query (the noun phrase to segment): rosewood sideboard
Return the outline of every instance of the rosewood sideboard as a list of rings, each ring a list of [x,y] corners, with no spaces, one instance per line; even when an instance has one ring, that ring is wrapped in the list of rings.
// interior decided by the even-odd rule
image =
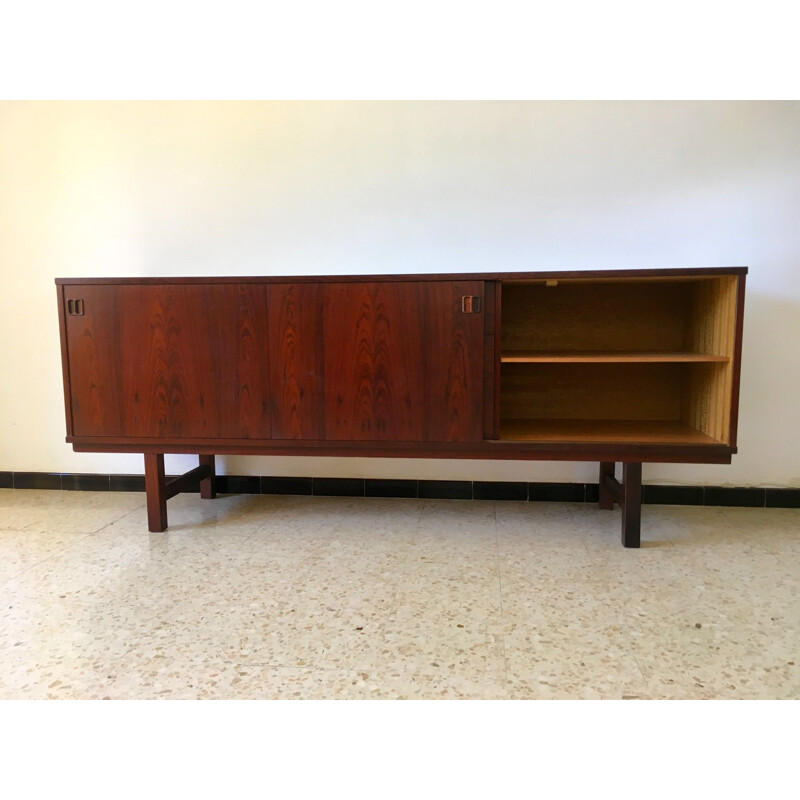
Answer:
[[[639,547],[642,462],[730,463],[736,440],[746,267],[701,269],[320,277],[57,279],[67,439],[80,452],[143,452],[150,531],[163,531],[167,525],[167,499],[199,482],[201,497],[214,498],[215,454],[260,454],[599,461],[599,506],[622,509],[622,544]],[[199,466],[179,478],[165,479],[164,453],[198,453]],[[622,481],[615,478],[615,464],[622,463]]]

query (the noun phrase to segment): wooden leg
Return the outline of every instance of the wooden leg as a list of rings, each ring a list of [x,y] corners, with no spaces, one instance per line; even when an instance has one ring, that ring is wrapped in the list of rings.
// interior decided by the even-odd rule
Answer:
[[[200,466],[207,466],[210,470],[210,475],[199,482],[200,489],[200,496],[204,499],[213,499],[216,497],[215,486],[215,455],[199,455],[199,462]]]
[[[640,548],[641,508],[642,491],[641,486],[642,464],[637,462],[625,462],[623,468],[622,516],[622,543],[624,547],[633,548]]]
[[[614,480],[615,474],[615,462],[601,462],[599,473],[599,509],[612,510],[614,505],[614,499],[609,482],[609,478]]]
[[[145,481],[148,521],[148,527],[151,532],[163,532],[167,526],[167,497],[164,464],[164,454],[158,453],[144,453],[145,469]]]

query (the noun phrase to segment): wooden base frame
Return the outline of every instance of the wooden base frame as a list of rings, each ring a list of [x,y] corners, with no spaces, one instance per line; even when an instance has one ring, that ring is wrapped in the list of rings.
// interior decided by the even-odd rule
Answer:
[[[163,453],[144,453],[145,469],[145,482],[149,532],[163,532],[167,527],[167,500],[179,493],[190,490],[199,480],[200,497],[206,499],[215,499],[215,455],[199,455],[199,466],[180,476],[167,480],[165,476]]]
[[[200,497],[206,499],[215,499],[215,456],[207,454],[199,455],[199,466],[182,475],[168,480],[165,476],[163,453],[145,453],[145,482],[149,532],[162,532],[168,527],[167,510],[167,500],[179,493],[190,490],[199,483]],[[642,462],[623,462],[623,482],[618,481],[615,476],[616,462],[601,462],[599,476],[599,505],[601,509],[611,510],[616,502],[622,511],[621,539],[623,546],[630,548],[640,548],[642,481]]]
[[[640,548],[642,481],[642,464],[638,462],[623,462],[623,479],[621,483],[615,477],[615,462],[601,462],[599,476],[599,508],[609,510],[613,509],[614,503],[618,504],[622,512],[621,540],[624,547],[633,548]]]

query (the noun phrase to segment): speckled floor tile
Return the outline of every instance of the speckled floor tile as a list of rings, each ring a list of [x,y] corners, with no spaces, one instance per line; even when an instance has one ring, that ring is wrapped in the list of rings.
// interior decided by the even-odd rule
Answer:
[[[234,699],[267,700],[358,700],[367,699],[369,672],[365,670],[277,667],[244,664],[236,667],[225,689],[226,698]]]
[[[454,653],[447,657],[443,654],[436,656],[420,654],[387,660],[377,665],[373,671],[365,673],[365,699],[393,699],[426,700],[449,699],[497,700],[508,699],[505,665],[501,653],[491,659],[468,657]]]
[[[625,550],[619,544],[619,514],[583,504],[229,495],[210,502],[189,494],[169,500],[170,529],[149,534],[142,494],[0,490],[0,698],[312,698],[317,699],[800,698],[798,674],[800,635],[800,514],[797,510],[646,506],[641,550]]]
[[[0,528],[9,529],[46,531],[51,533],[94,532],[123,517],[136,508],[144,509],[145,498],[142,493],[81,492],[44,490],[0,490]]]
[[[182,663],[166,653],[144,662],[138,662],[131,658],[67,659],[30,665],[5,670],[0,681],[0,699],[78,699],[82,700],[117,699],[149,700],[160,699],[229,699],[232,695],[228,688],[235,674],[230,664],[200,658]]]
[[[800,660],[796,629],[790,632],[777,625],[738,625],[731,627],[709,623],[698,629],[693,626],[682,626],[660,636],[658,640],[640,639],[635,646],[636,658],[642,669],[652,697],[667,699],[800,699],[800,671],[797,666]]]
[[[211,532],[223,529],[227,535],[251,535],[273,514],[283,505],[284,498],[277,496],[247,495],[219,495],[215,500],[204,500],[193,494],[183,494],[168,500],[168,527],[165,533],[194,532]],[[108,528],[114,532],[148,533],[146,506],[142,505],[114,521]]]
[[[37,531],[33,530],[0,530],[0,585],[17,576],[22,572],[71,547],[89,534],[85,532],[64,533],[56,530]]]

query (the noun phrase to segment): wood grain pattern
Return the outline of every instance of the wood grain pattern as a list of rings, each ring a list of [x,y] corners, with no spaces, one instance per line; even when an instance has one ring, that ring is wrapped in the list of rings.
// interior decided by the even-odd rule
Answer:
[[[681,421],[647,420],[571,419],[528,419],[514,420],[502,420],[500,439],[506,441],[535,442],[592,442],[596,443],[637,442],[648,444],[689,444],[700,445],[717,444],[715,440]]]
[[[58,279],[63,298],[85,299],[85,317],[65,317],[60,301],[68,439],[78,451],[301,454],[625,461],[675,461],[728,464],[735,448],[745,268],[461,275],[298,278],[136,279]],[[535,279],[542,292],[560,292],[565,286],[545,287],[544,279],[570,280],[588,296],[602,284],[626,285],[627,301],[641,297],[653,299],[667,281],[664,303],[676,292],[679,313],[654,306],[654,317],[668,320],[666,326],[629,324],[630,314],[616,299],[602,313],[622,308],[613,351],[620,358],[645,349],[649,337],[659,335],[654,363],[506,364],[492,376],[504,386],[504,399],[492,409],[508,423],[521,418],[529,433],[538,419],[551,419],[551,429],[570,425],[574,409],[588,426],[581,441],[559,434],[547,441],[481,439],[490,430],[490,404],[500,393],[488,391],[493,369],[485,349],[494,346],[498,366],[507,311]],[[375,288],[359,336],[363,352],[362,379],[351,384],[353,397],[376,413],[375,421],[406,402],[405,433],[386,429],[376,438],[326,440],[324,374],[330,353],[339,345],[324,341],[325,294],[332,288],[346,286],[358,294],[367,283],[405,289],[404,308],[430,283],[442,292],[430,306],[450,301],[444,287],[462,283],[455,294],[482,295],[473,285],[485,279],[509,282],[495,293],[493,336],[491,314],[475,315],[477,336],[463,319],[442,315],[432,320],[422,313],[388,310]],[[323,298],[310,304],[317,312],[298,316],[293,336],[287,334],[279,345],[269,342],[275,304],[269,292],[290,284]],[[659,436],[652,425],[635,434],[659,441],[638,441],[619,432],[619,440],[609,440],[598,425],[627,422],[674,426]],[[306,358],[308,374],[323,386],[309,391],[316,401],[316,414],[306,418],[303,403],[297,404],[300,368]],[[416,345],[416,360],[389,351],[381,325],[401,330],[400,339]],[[142,318],[132,327],[127,303],[116,292],[170,293],[129,307]],[[294,337],[294,365],[287,375],[269,361]],[[712,339],[726,330],[733,352],[698,345],[697,325]],[[723,305],[729,316],[703,312],[725,285],[736,288]],[[514,371],[563,368],[568,370],[544,380],[514,377]],[[470,347],[430,347],[432,341],[446,342],[448,326],[467,325],[454,337]],[[610,378],[589,377],[587,386],[573,391],[579,370],[609,370]],[[597,335],[589,321],[578,338],[584,349],[608,351],[608,346],[585,347]],[[270,383],[278,380],[282,389],[273,393],[276,414],[290,411],[273,426],[270,419]],[[709,361],[660,364],[673,353],[699,355]],[[539,396],[552,416],[538,416],[530,402]],[[626,370],[653,369],[648,379],[626,377]],[[407,365],[424,376],[422,396],[418,379],[405,377]],[[522,308],[531,325],[544,318],[531,309]],[[300,333],[304,325],[315,334],[313,348]],[[147,399],[132,400],[138,386],[144,386]],[[730,368],[730,377],[715,378],[712,371]],[[450,408],[433,408],[440,393]],[[199,321],[214,317],[226,319],[224,324]],[[420,438],[400,439],[410,430]],[[345,340],[344,332],[334,331],[334,339]],[[401,370],[386,371],[399,362]]]
[[[230,286],[213,288],[198,286],[160,287],[139,286],[125,291],[120,301],[122,358],[120,363],[124,365],[125,426],[134,435],[159,435],[179,438],[212,435],[222,437],[261,438],[270,436],[268,364],[263,354],[267,351],[267,300],[265,287]]]
[[[419,354],[424,365],[424,382],[418,401],[423,408],[424,440],[429,441],[476,441],[483,439],[483,372],[484,368],[485,324],[481,314],[466,314],[461,309],[461,296],[477,296],[481,298],[481,308],[485,310],[484,286],[482,282],[419,283],[420,306],[422,310],[423,345]]]
[[[684,351],[686,321],[690,311],[693,281],[637,281],[625,280],[589,282],[583,281],[560,281],[557,286],[549,287],[540,282],[503,284],[502,345],[504,351],[654,351],[677,352]]]
[[[138,286],[119,287],[87,286],[67,290],[85,299],[85,316],[67,318],[74,427],[76,435],[189,438],[204,437],[264,438],[269,436],[269,381],[266,357],[267,344],[266,321],[266,287]]]
[[[323,287],[324,297],[323,326],[326,333],[324,351],[325,362],[324,395],[326,440],[376,440],[420,441],[424,439],[424,420],[421,404],[424,377],[422,367],[423,332],[420,324],[421,310],[416,284],[395,285],[378,283],[332,284]]]
[[[697,365],[690,371],[690,380],[683,413],[684,418],[692,425],[718,441],[728,442],[730,438],[730,424],[733,370],[733,360],[736,349],[737,276],[727,276],[697,282],[694,289],[693,302],[693,313],[688,327],[687,344],[692,350],[707,353],[718,353],[727,357],[724,363],[709,366]]]
[[[675,364],[507,364],[503,366],[501,386],[501,421],[508,419],[662,420],[677,421],[681,416],[681,406],[686,378],[686,365]]]
[[[80,316],[65,316],[70,385],[69,400],[72,411],[72,427],[75,435],[121,437],[136,434],[126,428],[124,422],[125,397],[123,382],[124,365],[120,341],[119,297],[120,289],[116,287],[98,285],[94,286],[64,286],[64,301],[84,299],[84,314]]]
[[[321,439],[325,437],[324,370],[322,308],[322,293],[319,284],[291,284],[269,285],[269,352],[270,380],[272,388],[272,438],[308,440]]]
[[[461,295],[483,296],[483,285],[478,282],[442,283],[397,283],[330,284],[323,287],[324,361],[324,384],[326,439],[361,441],[456,441],[482,438],[483,317],[479,314],[464,314],[461,310]]]

